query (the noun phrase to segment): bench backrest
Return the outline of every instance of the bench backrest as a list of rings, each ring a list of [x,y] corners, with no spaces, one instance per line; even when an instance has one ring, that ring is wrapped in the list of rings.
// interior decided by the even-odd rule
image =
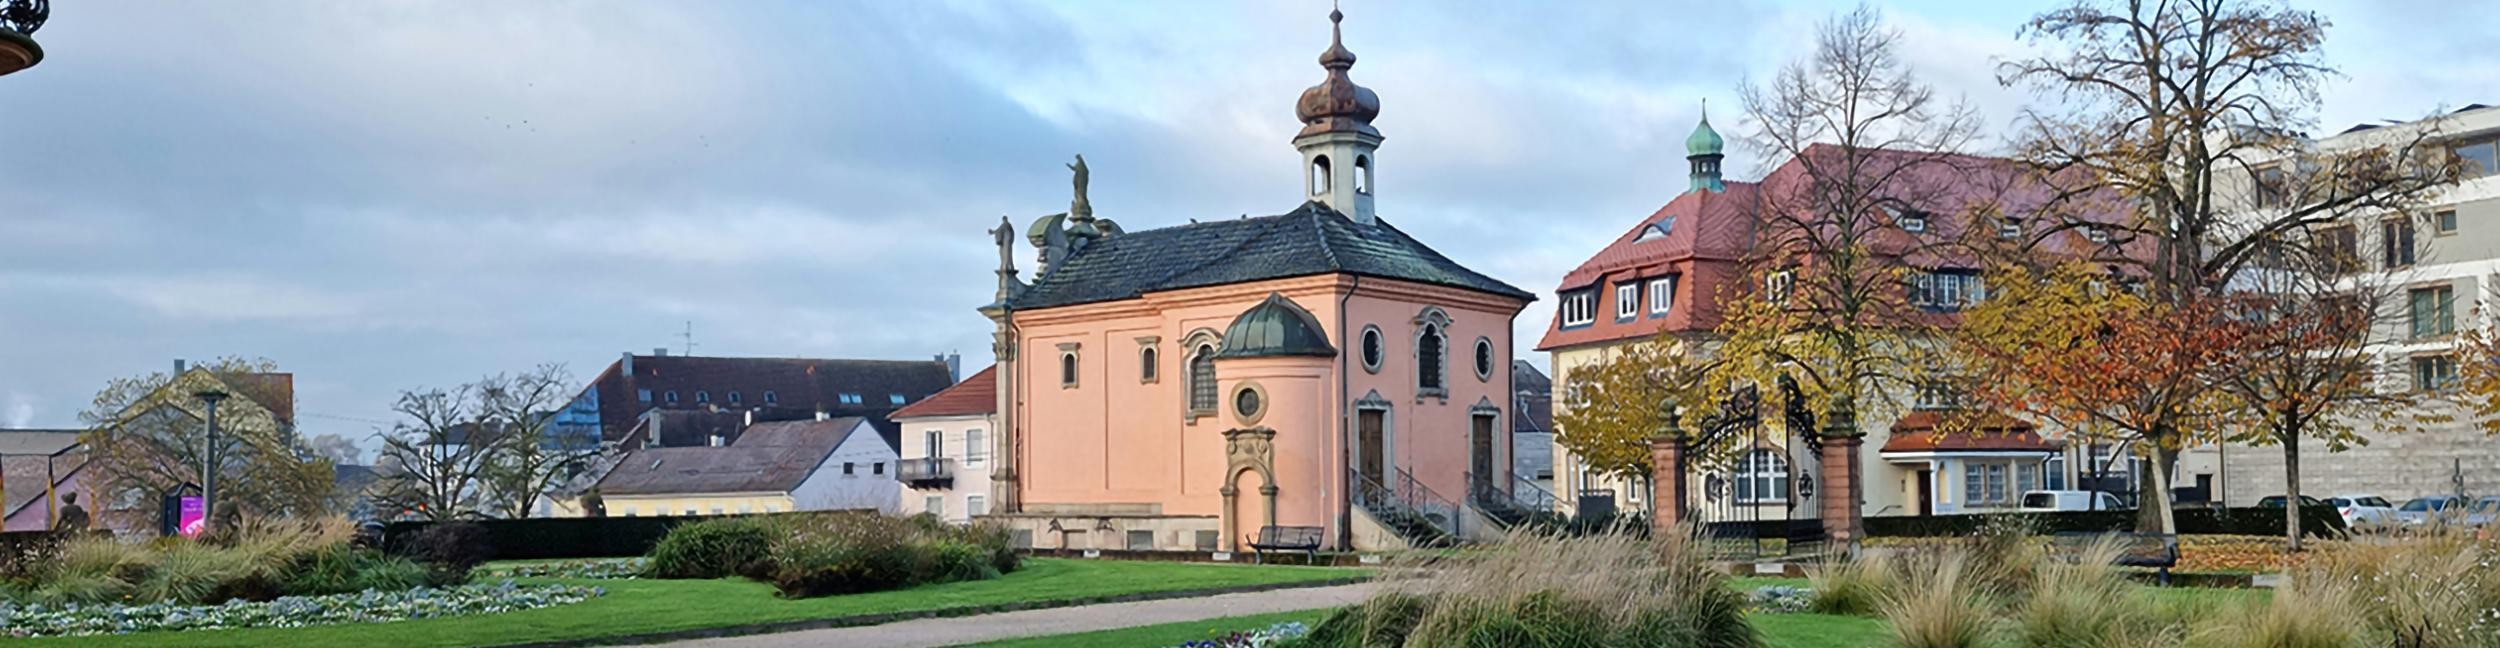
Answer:
[[[2070,532],[2054,534],[2052,541],[2058,551],[2069,554],[2078,553],[2087,547],[2106,538],[2116,543],[2121,552],[2118,560],[2123,563],[2175,562],[2179,555],[2177,535],[2171,534],[2125,532]]]
[[[1279,546],[1293,546],[1314,545],[1320,542],[1323,530],[1319,527],[1301,526],[1266,526],[1261,528],[1256,544]]]

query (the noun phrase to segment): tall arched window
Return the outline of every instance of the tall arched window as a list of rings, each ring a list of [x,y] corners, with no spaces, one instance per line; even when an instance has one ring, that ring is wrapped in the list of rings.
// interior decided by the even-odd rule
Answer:
[[[1067,351],[1062,353],[1060,361],[1060,369],[1063,387],[1072,387],[1078,385],[1078,355],[1073,351]]]
[[[1314,196],[1326,193],[1330,190],[1331,178],[1331,165],[1327,155],[1314,156],[1310,171],[1311,177],[1309,185]]]
[[[1365,194],[1372,193],[1371,167],[1368,157],[1358,155],[1356,162],[1354,179],[1356,192]]]
[[[1738,503],[1786,502],[1789,495],[1789,469],[1786,459],[1779,451],[1772,449],[1756,449],[1739,460],[1736,473],[1734,495]]]
[[[1213,413],[1217,407],[1218,396],[1214,360],[1217,350],[1214,344],[1201,344],[1191,354],[1189,362],[1189,374],[1190,410],[1194,413]]]
[[[1154,346],[1145,346],[1140,349],[1140,382],[1153,382],[1157,380],[1159,354]]]
[[[1439,324],[1425,324],[1417,339],[1418,389],[1428,393],[1446,393],[1446,341]]]
[[[711,399],[707,391],[698,391],[694,400],[698,403],[709,403]]]

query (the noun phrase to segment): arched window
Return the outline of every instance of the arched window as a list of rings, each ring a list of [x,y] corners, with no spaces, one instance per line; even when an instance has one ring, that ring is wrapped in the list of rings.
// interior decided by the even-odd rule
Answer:
[[[1078,355],[1073,351],[1067,351],[1062,354],[1060,361],[1060,370],[1063,387],[1072,387],[1078,385]]]
[[[710,403],[710,397],[707,391],[698,391],[694,400],[698,403]]]
[[[1356,193],[1368,194],[1372,192],[1371,166],[1367,156],[1357,156],[1354,180]]]
[[[1216,409],[1218,397],[1214,360],[1217,350],[1214,344],[1201,344],[1191,355],[1189,363],[1189,376],[1190,410],[1194,413],[1212,413]]]
[[[734,405],[742,403],[742,393],[734,390],[728,394],[728,402]]]
[[[777,404],[778,402],[777,393],[772,390],[766,390],[763,394],[763,399],[766,404]]]
[[[1159,354],[1154,346],[1145,346],[1140,349],[1140,376],[1141,382],[1153,382],[1157,380]]]
[[[1446,393],[1445,365],[1446,341],[1439,324],[1425,324],[1417,337],[1417,355],[1418,389],[1426,393],[1433,394]]]
[[[664,398],[665,402],[673,404],[679,402],[679,396],[677,392],[673,390],[665,391]]]
[[[1775,449],[1756,449],[1741,459],[1737,466],[1734,494],[1738,503],[1786,502],[1789,494],[1789,468],[1784,456]]]
[[[1326,193],[1330,190],[1331,176],[1331,168],[1329,158],[1324,155],[1314,156],[1310,171],[1311,175],[1310,185],[1312,195],[1318,195]]]

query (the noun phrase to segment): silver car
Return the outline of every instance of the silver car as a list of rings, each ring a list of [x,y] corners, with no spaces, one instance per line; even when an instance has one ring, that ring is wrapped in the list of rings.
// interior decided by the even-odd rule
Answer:
[[[2325,503],[2334,506],[2345,521],[2347,528],[2356,529],[2375,529],[2395,526],[2397,521],[2396,507],[2385,499],[2374,495],[2358,494],[2347,494],[2326,499]]]
[[[2462,522],[2471,527],[2483,527],[2491,525],[2496,519],[2500,519],[2500,496],[2486,496],[2477,500],[2467,509]]]
[[[2456,520],[2451,515],[2462,510],[2465,504],[2464,499],[2454,496],[2432,496],[2412,499],[2397,509],[2396,515],[2400,524],[2408,527],[2425,525],[2437,522],[2451,522]]]

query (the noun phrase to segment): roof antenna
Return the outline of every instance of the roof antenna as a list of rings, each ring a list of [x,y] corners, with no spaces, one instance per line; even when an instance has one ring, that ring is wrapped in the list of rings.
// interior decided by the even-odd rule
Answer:
[[[691,322],[690,320],[685,323],[685,328],[681,336],[685,342],[685,350],[684,355],[690,357],[694,356],[694,349],[698,346],[694,341],[694,337],[692,331]]]

